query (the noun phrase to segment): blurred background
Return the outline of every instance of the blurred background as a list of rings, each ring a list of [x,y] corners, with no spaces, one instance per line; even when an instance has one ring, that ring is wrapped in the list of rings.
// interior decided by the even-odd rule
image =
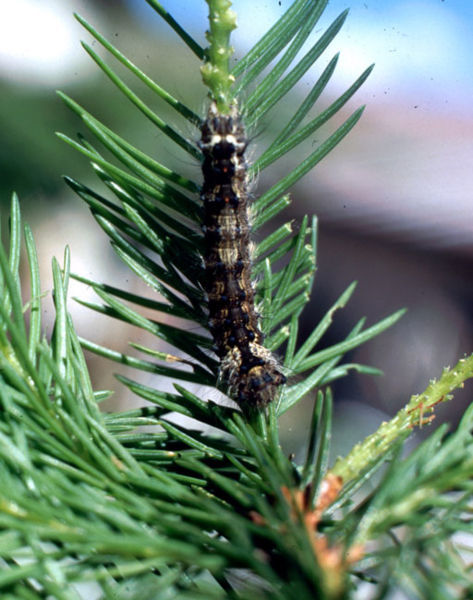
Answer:
[[[386,374],[381,378],[351,376],[335,386],[338,452],[342,452],[405,404],[413,393],[421,392],[432,378],[473,348],[472,282],[473,246],[473,73],[471,68],[473,5],[470,0],[332,0],[315,31],[319,36],[347,5],[352,11],[342,31],[280,110],[286,111],[299,102],[336,52],[341,51],[338,67],[316,110],[322,110],[347,88],[371,62],[377,63],[368,81],[323,133],[327,135],[361,104],[368,106],[361,121],[340,146],[293,189],[293,216],[316,212],[320,225],[317,278],[311,306],[304,318],[302,335],[311,331],[324,313],[353,280],[359,281],[355,295],[344,310],[339,312],[323,344],[339,342],[361,316],[366,316],[370,325],[401,307],[408,307],[408,314],[392,329],[353,353],[350,360],[379,367]],[[71,247],[73,271],[95,280],[143,289],[115,258],[106,239],[81,202],[61,180],[64,173],[90,185],[96,184],[86,161],[54,136],[56,130],[72,136],[85,128],[53,92],[62,89],[118,133],[169,166],[177,164],[179,152],[165,147],[161,135],[121,96],[79,45],[82,38],[102,55],[101,49],[71,16],[76,10],[139,66],[201,115],[205,108],[205,94],[194,58],[143,0],[0,0],[0,179],[2,214],[7,215],[11,191],[19,192],[25,217],[34,228],[42,262],[43,291],[51,291],[50,262],[53,255],[61,259],[66,243]],[[237,55],[242,55],[290,4],[289,0],[234,0],[241,27],[233,39]],[[137,331],[95,315],[71,302],[70,307],[80,335],[129,353],[128,339],[143,343]],[[203,44],[207,8],[204,0],[161,0],[162,4]],[[96,388],[115,389],[115,407],[132,401],[112,378],[118,367],[92,358],[90,362]],[[471,399],[471,384],[452,402],[440,408],[438,418],[455,423]],[[295,452],[311,406],[310,399],[303,402],[298,415],[292,414],[288,427],[295,437],[287,442]],[[255,153],[281,116],[253,131]],[[90,289],[73,283],[72,294],[90,300]],[[198,179],[198,166],[186,158],[185,172]],[[271,184],[271,172],[265,173],[257,184],[262,190]],[[195,141],[199,134],[184,127],[182,134]],[[311,144],[325,139],[318,131]],[[157,101],[148,95],[153,109]],[[282,167],[277,163],[273,175]]]

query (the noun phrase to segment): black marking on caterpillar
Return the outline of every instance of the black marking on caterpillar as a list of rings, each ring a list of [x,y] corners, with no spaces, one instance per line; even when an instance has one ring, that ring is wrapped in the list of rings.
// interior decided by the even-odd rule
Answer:
[[[251,280],[249,206],[247,167],[245,157],[247,141],[243,124],[236,105],[231,107],[229,114],[219,114],[216,103],[212,103],[202,127],[202,136],[199,144],[204,156],[202,198],[204,206],[203,226],[205,242],[205,288],[208,296],[210,329],[221,361],[221,377],[228,385],[230,395],[244,411],[265,406],[275,398],[279,388],[286,380],[270,351],[264,347],[254,300],[254,290]]]

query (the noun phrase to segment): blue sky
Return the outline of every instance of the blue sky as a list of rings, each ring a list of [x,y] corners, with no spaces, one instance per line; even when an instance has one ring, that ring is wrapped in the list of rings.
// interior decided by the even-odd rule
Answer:
[[[404,102],[421,106],[427,110],[460,112],[473,117],[473,70],[470,65],[473,54],[473,0],[331,0],[317,28],[317,35],[346,7],[350,7],[350,13],[345,25],[320,62],[307,77],[313,82],[318,72],[338,49],[342,52],[332,84],[335,94],[344,89],[372,62],[376,62],[376,68],[358,96],[362,102]],[[62,78],[72,71],[86,76],[90,71],[89,61],[78,44],[84,33],[72,17],[72,10],[82,11],[86,8],[82,0],[41,0],[16,0],[1,10],[0,29],[0,70],[5,76],[51,87],[63,85]],[[244,53],[289,6],[289,0],[262,0],[234,0],[234,7],[238,14],[241,27],[234,34],[234,44],[240,54]],[[204,0],[161,0],[162,4],[203,43],[207,5]],[[143,0],[128,0],[138,19],[158,36],[168,28]],[[100,21],[95,20],[92,12],[90,19],[101,29]]]
[[[343,161],[335,157],[318,165],[316,181],[332,192],[325,204],[318,206],[319,217],[329,220],[353,219],[378,232],[382,230],[409,231],[415,238],[433,246],[458,244],[470,248],[472,238],[471,211],[471,168],[473,116],[473,0],[331,0],[316,29],[316,37],[346,8],[350,6],[350,13],[342,30],[327,50],[323,59],[314,66],[304,83],[313,82],[326,62],[340,49],[340,60],[327,92],[335,96],[345,90],[367,66],[374,62],[376,66],[368,80],[357,93],[350,106],[368,105],[360,127],[365,127],[364,136],[359,133],[343,144]],[[288,0],[262,0],[234,0],[242,27],[234,35],[234,43],[240,55],[250,47],[290,4]],[[207,11],[203,0],[160,0],[167,9],[202,42],[202,23]],[[151,28],[159,27],[157,20],[144,11],[142,0],[133,0]],[[309,175],[303,184],[309,195],[313,180]]]
[[[393,97],[417,97],[417,104],[436,110],[453,110],[470,113],[473,90],[473,70],[470,65],[473,54],[473,0],[351,0],[331,0],[320,22],[320,29],[325,27],[345,8],[350,7],[350,13],[345,26],[328,51],[327,59],[340,49],[341,55],[334,84],[343,89],[368,65],[375,61],[376,68],[364,90],[365,98],[382,95]],[[289,0],[268,0],[235,0],[233,5],[239,16],[241,28],[234,36],[235,46],[249,47],[290,4]],[[207,6],[204,0],[161,0],[162,5],[180,22],[194,32],[197,38],[202,42],[201,22],[207,13]],[[150,8],[141,0],[129,0],[138,12],[153,27],[158,26],[155,18],[150,18]]]

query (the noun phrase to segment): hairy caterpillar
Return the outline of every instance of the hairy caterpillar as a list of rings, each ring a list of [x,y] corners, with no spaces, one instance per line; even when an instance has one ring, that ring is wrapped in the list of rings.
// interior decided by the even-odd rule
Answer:
[[[202,167],[203,175],[202,198],[204,207],[203,228],[205,240],[205,288],[208,296],[210,329],[221,361],[221,377],[229,385],[229,394],[244,410],[263,407],[273,400],[279,388],[286,380],[270,351],[264,347],[254,300],[254,291],[251,281],[249,206],[247,167],[245,156],[247,141],[243,124],[236,105],[231,107],[229,114],[220,114],[214,101],[203,124],[200,145],[204,158]]]

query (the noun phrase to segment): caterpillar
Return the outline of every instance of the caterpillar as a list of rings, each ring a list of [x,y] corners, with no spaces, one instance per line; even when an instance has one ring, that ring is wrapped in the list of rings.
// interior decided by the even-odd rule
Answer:
[[[231,106],[228,114],[219,113],[216,103],[212,102],[202,127],[200,145],[203,155],[203,183],[201,193],[203,205],[204,259],[205,268],[204,285],[208,297],[209,325],[220,361],[220,377],[228,385],[228,393],[244,411],[263,408],[275,398],[279,388],[286,380],[272,354],[263,344],[263,337],[255,305],[254,290],[251,279],[250,235],[248,178],[245,152],[248,144],[241,116],[236,105]]]

